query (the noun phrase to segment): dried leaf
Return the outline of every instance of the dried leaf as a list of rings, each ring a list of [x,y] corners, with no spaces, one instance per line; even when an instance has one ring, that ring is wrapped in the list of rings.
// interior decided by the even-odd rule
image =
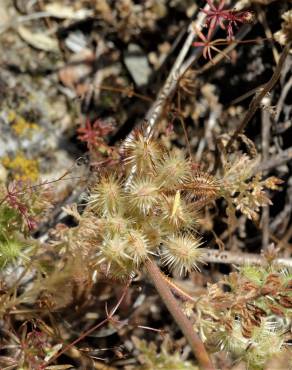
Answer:
[[[60,370],[71,369],[73,368],[72,365],[54,365],[46,367],[47,370]]]
[[[50,14],[53,17],[61,19],[68,19],[81,20],[93,15],[92,11],[88,9],[84,9],[75,10],[74,7],[65,5],[60,3],[54,3],[45,5],[44,10]]]
[[[19,27],[18,28],[18,32],[21,38],[30,45],[35,48],[39,50],[55,52],[57,52],[59,49],[57,40],[43,33],[35,33],[31,32],[28,28],[21,26]]]
[[[83,49],[81,52],[72,56],[69,61],[69,64],[67,65],[59,71],[59,78],[62,83],[66,86],[72,88],[76,88],[80,85],[86,85],[88,90],[89,84],[82,80],[89,76],[92,71],[92,64],[94,60],[94,55],[91,50]]]

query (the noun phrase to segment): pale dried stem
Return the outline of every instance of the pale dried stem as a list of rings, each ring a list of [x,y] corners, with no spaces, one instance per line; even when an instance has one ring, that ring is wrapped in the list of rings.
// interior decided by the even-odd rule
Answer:
[[[266,37],[273,40],[273,34],[270,28],[269,27],[266,16],[266,12],[262,9],[264,8],[258,4],[255,4],[256,6],[258,18],[261,23],[263,26],[265,33]],[[275,63],[278,63],[279,59],[279,54],[275,46],[274,41],[272,44],[272,50]]]
[[[292,76],[291,76],[288,81],[283,88],[281,92],[281,94],[277,104],[276,114],[274,120],[277,123],[279,119],[284,103],[287,96],[291,91],[292,85]],[[288,67],[291,71],[292,65],[292,60],[290,60],[290,69],[288,64]]]
[[[148,137],[152,135],[153,129],[156,124],[161,116],[163,112],[165,107],[169,101],[172,97],[177,87],[180,78],[182,74],[181,69],[182,65],[187,54],[191,46],[196,35],[191,23],[189,26],[188,31],[189,33],[181,50],[163,86],[159,92],[156,100],[147,113],[145,119],[147,126],[145,130],[145,135]],[[195,22],[198,29],[202,29],[206,16],[206,14],[202,12],[199,12],[197,19]],[[208,3],[204,8],[206,10],[210,9]]]
[[[261,163],[253,170],[253,174],[257,174],[256,173],[270,170],[276,167],[286,163],[292,160],[292,148],[289,148],[285,150],[265,161]]]
[[[152,136],[154,128],[163,113],[166,106],[173,96],[177,88],[180,79],[182,75],[181,67],[188,52],[196,35],[191,22],[188,28],[188,35],[182,48],[163,86],[160,90],[158,94],[156,99],[148,111],[145,116],[144,134],[147,139]],[[202,29],[206,16],[205,12],[199,12],[196,22],[197,29]],[[133,166],[125,185],[126,189],[131,183],[137,167]],[[205,10],[209,10],[209,5],[207,4],[204,8]],[[185,72],[185,69],[182,70]]]
[[[261,121],[262,119],[262,157],[264,161],[267,161],[269,158],[270,136],[271,124],[271,119],[269,109],[271,102],[271,97],[265,97],[267,109],[266,110],[264,106],[262,109]],[[267,206],[263,208],[262,213],[261,221],[262,235],[262,248],[264,249],[268,248],[270,235],[269,225],[270,215],[270,208],[268,204]]]
[[[282,69],[289,54],[289,52],[291,45],[290,41],[285,47],[280,57],[279,61],[271,78],[264,86],[261,92],[254,97],[251,102],[248,110],[238,127],[230,139],[226,146],[226,151],[229,151],[233,143],[240,133],[242,133],[247,125],[250,121],[260,106],[263,98],[266,96],[275,85],[280,77]]]
[[[214,249],[207,249],[204,258],[204,262],[215,263],[229,264],[240,265],[250,264],[257,265],[264,265],[266,262],[265,258],[258,254],[245,253],[241,253],[226,251],[221,251]],[[280,265],[284,267],[292,267],[292,258],[276,258],[274,261],[275,264]]]

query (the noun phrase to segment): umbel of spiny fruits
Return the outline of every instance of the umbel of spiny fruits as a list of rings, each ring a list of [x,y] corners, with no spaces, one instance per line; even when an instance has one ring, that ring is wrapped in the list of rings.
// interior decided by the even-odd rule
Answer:
[[[93,232],[90,244],[96,246],[97,250],[94,255],[94,259],[104,272],[118,278],[128,278],[151,256],[159,256],[161,264],[166,265],[170,270],[174,270],[183,275],[198,268],[198,264],[204,260],[204,250],[201,246],[203,242],[196,231],[199,209],[208,203],[226,192],[227,184],[202,171],[194,170],[192,163],[181,150],[168,150],[157,141],[150,139],[146,139],[141,131],[135,131],[123,146],[124,165],[122,173],[106,173],[100,176],[98,181],[91,190],[85,211],[81,217],[80,225],[83,224],[85,228],[93,225]]]

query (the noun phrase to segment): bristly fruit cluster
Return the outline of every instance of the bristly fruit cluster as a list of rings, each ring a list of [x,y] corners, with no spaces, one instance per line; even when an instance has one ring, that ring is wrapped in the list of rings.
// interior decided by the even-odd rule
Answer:
[[[267,203],[263,188],[268,185],[261,182],[261,177],[254,177],[253,181],[239,171],[232,177],[230,168],[220,180],[194,166],[190,159],[186,158],[182,150],[169,151],[156,140],[145,138],[142,131],[136,130],[124,144],[122,151],[123,162],[119,169],[101,174],[90,190],[85,209],[81,216],[76,209],[66,207],[66,211],[78,221],[78,226],[70,230],[69,247],[73,255],[83,253],[84,258],[90,259],[90,265],[108,275],[119,278],[127,278],[145,262],[152,255],[159,256],[160,263],[168,267],[170,271],[175,271],[182,275],[198,268],[198,264],[204,260],[204,250],[197,229],[200,209],[217,198],[222,197],[226,199],[229,209],[242,209],[256,215],[260,207]],[[253,185],[248,187],[249,181]],[[238,157],[244,157],[242,153]]]
[[[92,235],[91,244],[96,247],[95,260],[105,273],[118,277],[125,277],[130,275],[151,255],[160,255],[162,264],[167,265],[170,270],[174,270],[181,274],[185,274],[198,267],[198,263],[203,261],[204,249],[200,248],[202,243],[195,230],[198,219],[198,211],[201,206],[218,196],[220,190],[219,183],[209,174],[192,170],[191,162],[181,151],[171,152],[156,141],[151,139],[146,139],[141,131],[136,131],[125,143],[123,148],[124,166],[122,173],[118,175],[103,173],[91,190],[87,202],[87,207],[81,217],[80,225],[88,227],[91,223],[95,231]],[[135,167],[135,174],[130,170]],[[84,245],[79,235],[79,242]],[[89,238],[87,233],[87,246]]]
[[[275,264],[268,264],[262,267],[247,265],[242,267],[238,273],[233,272],[222,282],[208,286],[208,294],[198,300],[196,310],[199,317],[197,321],[200,332],[207,346],[215,351],[225,350],[231,353],[235,358],[244,360],[248,368],[253,370],[262,369],[268,360],[287,350],[287,345],[291,337],[287,318],[291,317],[292,303],[291,289],[292,283],[291,269],[280,269]],[[229,289],[226,291],[227,285]]]

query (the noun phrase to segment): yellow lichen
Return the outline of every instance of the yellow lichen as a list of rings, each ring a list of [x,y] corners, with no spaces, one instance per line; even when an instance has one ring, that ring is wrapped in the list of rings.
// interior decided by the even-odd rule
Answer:
[[[39,170],[38,161],[34,159],[30,159],[25,157],[24,153],[18,152],[14,158],[7,156],[2,159],[2,163],[5,168],[10,171],[12,176],[14,180],[30,181],[35,182],[39,177]]]
[[[31,130],[34,130],[38,128],[38,126],[36,123],[27,121],[23,116],[18,115],[13,111],[9,111],[8,114],[8,120],[11,125],[14,132],[17,136],[23,136],[28,134],[29,135],[31,134]]]

